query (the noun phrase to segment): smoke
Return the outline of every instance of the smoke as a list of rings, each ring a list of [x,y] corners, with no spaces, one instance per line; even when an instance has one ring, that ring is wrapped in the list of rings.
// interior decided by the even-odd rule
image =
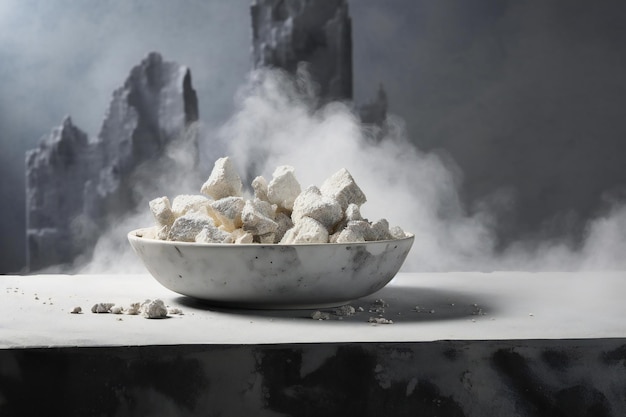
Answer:
[[[591,218],[596,215],[604,191],[626,184],[626,173],[620,156],[624,151],[626,95],[625,54],[622,46],[626,40],[626,31],[619,17],[626,13],[626,3],[618,0],[606,0],[596,6],[580,0],[518,1],[471,1],[417,2],[409,8],[405,2],[385,2],[384,8],[375,0],[360,0],[351,11],[355,44],[355,87],[356,93],[372,95],[372,81],[382,81],[388,93],[391,110],[405,119],[413,141],[423,150],[445,149],[463,171],[462,195],[468,208],[477,199],[484,199],[496,189],[507,188],[508,197],[516,200],[506,215],[499,216],[499,232],[511,242],[539,232],[544,239],[553,239],[568,233],[581,235]]]
[[[457,194],[457,180],[442,158],[435,154],[422,153],[410,143],[400,120],[390,119],[386,137],[381,141],[374,140],[369,130],[361,126],[348,104],[335,102],[316,109],[316,99],[310,95],[311,88],[302,88],[305,78],[291,79],[281,72],[264,70],[252,73],[237,99],[238,109],[236,114],[220,131],[221,140],[230,144],[230,154],[238,165],[240,172],[247,172],[251,166],[255,168],[249,177],[260,175],[270,178],[275,166],[292,165],[302,186],[318,185],[340,168],[347,168],[368,197],[368,201],[362,208],[362,214],[371,220],[386,218],[393,225],[398,225],[417,235],[413,252],[421,254],[408,260],[407,267],[412,269],[437,270],[480,262],[491,250],[489,236],[490,232],[478,218],[465,213]]]
[[[587,223],[583,241],[575,242],[568,238],[517,240],[503,247],[498,243],[499,211],[509,209],[514,200],[506,190],[497,192],[467,208],[460,197],[462,174],[449,156],[443,153],[420,151],[409,138],[402,120],[392,116],[387,122],[382,140],[378,131],[360,123],[349,103],[333,102],[320,107],[312,85],[304,72],[293,78],[281,71],[264,69],[252,72],[236,96],[236,110],[231,119],[216,131],[205,128],[201,131],[204,167],[197,171],[188,170],[193,151],[173,146],[167,156],[171,162],[166,170],[161,162],[140,167],[137,185],[147,178],[159,178],[158,186],[147,189],[137,188],[141,203],[133,215],[119,221],[104,233],[97,245],[92,262],[79,272],[142,272],[143,268],[125,242],[127,231],[154,224],[146,202],[158,196],[198,193],[216,158],[227,155],[233,159],[247,185],[258,174],[269,179],[278,165],[292,165],[302,186],[319,185],[340,168],[348,169],[369,199],[361,208],[362,215],[372,221],[383,218],[415,235],[415,244],[402,270],[409,271],[575,270],[592,269],[625,269],[624,252],[626,240],[626,208],[617,198],[610,201],[605,212]]]
[[[448,155],[440,153],[419,151],[408,137],[403,121],[390,116],[384,139],[374,140],[371,129],[361,126],[347,103],[331,103],[318,109],[306,77],[290,78],[282,72],[264,70],[252,73],[237,97],[237,113],[219,132],[221,142],[229,144],[230,154],[239,166],[240,172],[270,177],[275,166],[286,164],[294,166],[298,177],[304,187],[311,184],[320,185],[323,180],[342,167],[348,168],[369,199],[362,209],[362,214],[372,220],[382,218],[415,234],[415,244],[405,266],[406,270],[436,271],[513,269],[530,270],[623,269],[626,265],[623,259],[626,237],[626,208],[616,200],[604,214],[588,221],[584,241],[576,243],[566,236],[549,240],[517,240],[502,248],[498,241],[500,211],[509,210],[514,201],[506,190],[494,193],[473,205],[472,211],[465,207],[460,196],[463,175]]]
[[[154,225],[154,219],[149,209],[149,201],[158,197],[167,196],[171,199],[180,194],[198,194],[201,185],[204,181],[197,169],[198,152],[195,141],[202,130],[202,122],[194,122],[181,135],[170,143],[160,158],[148,161],[137,167],[129,180],[133,185],[133,201],[137,202],[135,209],[130,213],[122,218],[117,218],[109,224],[98,239],[91,256],[79,257],[70,268],[70,272],[79,273],[131,273],[146,272],[130,247],[127,240],[127,234],[133,230]]]

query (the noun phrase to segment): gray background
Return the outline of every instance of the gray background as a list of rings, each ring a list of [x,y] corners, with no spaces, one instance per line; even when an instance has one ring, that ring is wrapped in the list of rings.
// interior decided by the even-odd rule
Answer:
[[[626,128],[626,4],[621,1],[500,1],[350,0],[353,27],[355,101],[362,103],[371,98],[382,81],[388,94],[391,113],[404,120],[410,139],[422,150],[436,152],[453,172],[468,212],[478,205],[487,205],[499,221],[499,243],[516,239],[549,239],[555,236],[583,234],[586,220],[605,212],[609,203],[620,200],[626,180],[623,157]],[[199,98],[200,117],[207,126],[219,126],[233,113],[233,97],[251,67],[249,1],[189,0],[181,3],[164,0],[140,1],[0,0],[0,272],[19,271],[24,262],[24,153],[69,113],[75,124],[92,136],[97,134],[113,90],[122,84],[128,73],[150,50],[160,51],[166,59],[189,65]]]

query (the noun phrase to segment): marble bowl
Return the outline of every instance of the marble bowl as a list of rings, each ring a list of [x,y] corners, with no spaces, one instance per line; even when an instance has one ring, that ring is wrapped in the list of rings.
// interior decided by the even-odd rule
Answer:
[[[395,276],[410,251],[415,236],[409,234],[403,239],[343,244],[296,244],[292,245],[270,244],[208,244],[155,240],[153,227],[131,231],[127,236],[133,249],[156,280],[170,290],[214,304],[245,308],[287,309],[294,308],[318,308],[338,306],[380,290]]]

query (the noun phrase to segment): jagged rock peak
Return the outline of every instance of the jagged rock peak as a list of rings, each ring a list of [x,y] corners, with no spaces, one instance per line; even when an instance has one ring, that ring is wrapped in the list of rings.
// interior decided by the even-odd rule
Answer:
[[[182,168],[166,154],[170,146],[187,149],[197,158],[197,139],[195,134],[189,134],[190,124],[198,119],[198,106],[196,94],[191,83],[191,74],[187,67],[163,60],[160,54],[152,52],[133,68],[121,87],[115,90],[99,134],[95,140],[89,141],[87,135],[75,126],[69,116],[64,118],[62,124],[41,140],[38,148],[27,153],[27,208],[28,267],[32,270],[54,265],[71,263],[79,255],[89,255],[98,237],[110,219],[121,219],[138,204],[135,190],[144,188],[159,193],[156,169],[147,173],[146,168],[154,166],[168,171],[181,172],[185,169],[194,169],[196,161],[186,161]]]
[[[38,148],[28,151],[26,161],[27,169],[44,163],[63,166],[67,166],[74,162],[77,156],[76,153],[79,149],[87,145],[88,141],[88,135],[73,124],[70,115],[64,117],[61,124],[53,128],[49,134],[45,135],[40,139]]]
[[[388,101],[386,92],[382,83],[380,83],[376,96],[374,99],[363,105],[359,109],[360,118],[363,123],[372,125],[383,126],[387,117]]]
[[[348,0],[326,0],[322,1],[300,0],[255,0],[251,5],[253,53],[254,67],[272,67],[281,68],[291,73],[296,73],[299,63],[306,62],[313,81],[319,85],[319,94],[323,101],[334,100],[352,100],[352,55],[351,22],[348,12]]]

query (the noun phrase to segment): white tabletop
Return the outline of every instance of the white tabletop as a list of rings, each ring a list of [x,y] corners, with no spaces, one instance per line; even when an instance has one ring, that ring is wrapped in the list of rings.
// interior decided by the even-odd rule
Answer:
[[[0,307],[0,348],[64,346],[117,346],[195,344],[247,344],[369,342],[417,342],[445,340],[572,339],[626,337],[626,271],[616,272],[543,273],[507,272],[481,273],[401,273],[380,292],[351,303],[352,307],[364,309],[349,317],[337,316],[330,308],[321,311],[331,313],[328,320],[313,320],[311,310],[265,311],[220,308],[203,304],[172,292],[161,286],[149,275],[62,275],[0,276],[0,290],[3,295]],[[180,308],[184,314],[153,321],[140,316],[91,313],[91,307],[97,303],[112,303],[124,307],[149,298],[161,298],[168,306]],[[394,322],[390,324],[371,324],[368,319],[381,317]],[[383,299],[388,306],[376,313],[375,299]],[[79,305],[84,314],[70,314]]]

